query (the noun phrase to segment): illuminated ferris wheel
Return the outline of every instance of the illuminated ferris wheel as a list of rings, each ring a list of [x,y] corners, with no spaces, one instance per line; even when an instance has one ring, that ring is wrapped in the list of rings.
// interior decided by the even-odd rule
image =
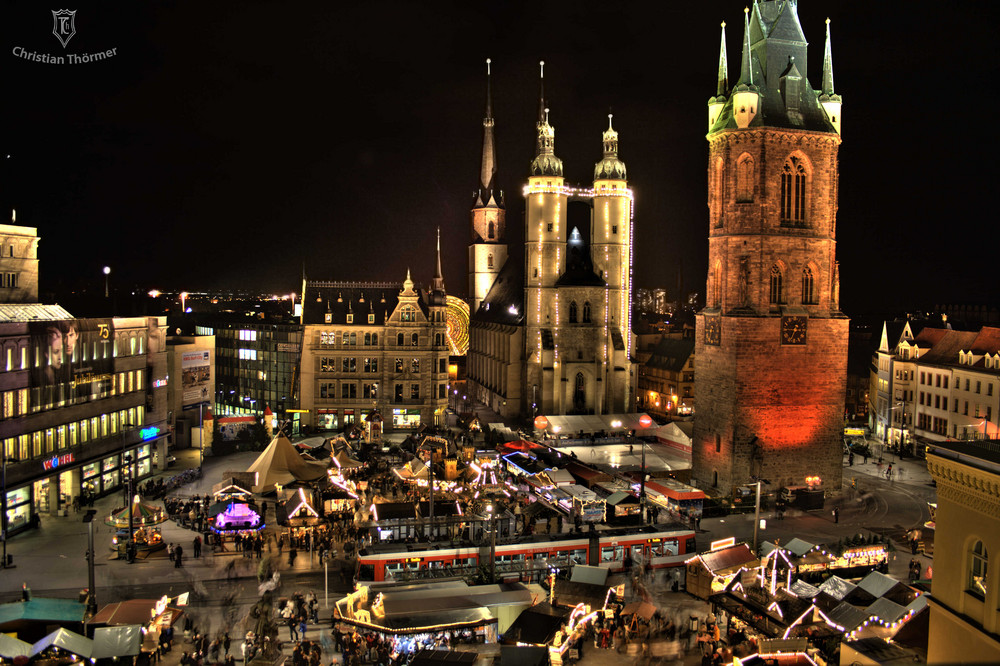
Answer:
[[[470,310],[468,305],[462,300],[448,294],[446,315],[447,323],[447,338],[452,355],[466,355],[469,347],[469,330]]]

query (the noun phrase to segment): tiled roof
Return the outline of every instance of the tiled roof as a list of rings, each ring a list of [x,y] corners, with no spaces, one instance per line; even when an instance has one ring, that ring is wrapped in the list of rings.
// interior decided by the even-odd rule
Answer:
[[[402,287],[401,283],[381,282],[353,282],[349,283],[327,282],[309,282],[306,286],[303,302],[303,324],[368,325],[368,314],[375,314],[374,325],[383,325],[396,307]],[[427,313],[425,298],[422,292],[418,304],[423,312]],[[354,315],[352,324],[347,324],[347,317],[349,313]],[[331,321],[326,323],[325,318],[328,309],[331,314]]]
[[[691,339],[665,338],[661,339],[653,350],[650,358],[646,363],[647,367],[676,372],[680,372],[694,351],[695,341]]]
[[[516,325],[523,323],[524,317],[523,296],[524,292],[523,279],[523,267],[519,261],[509,257],[498,274],[493,284],[476,313],[472,313],[474,321],[478,321],[503,324]]]
[[[708,569],[713,572],[731,568],[750,563],[757,560],[746,543],[741,543],[730,547],[702,554],[700,557]]]

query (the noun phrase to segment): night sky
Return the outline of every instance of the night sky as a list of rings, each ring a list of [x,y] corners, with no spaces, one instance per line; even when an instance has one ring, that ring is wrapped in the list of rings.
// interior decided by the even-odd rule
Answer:
[[[102,265],[109,264],[118,290],[239,288],[297,292],[302,264],[314,280],[403,280],[407,266],[425,284],[433,272],[435,227],[440,227],[448,292],[465,296],[469,211],[478,176],[487,56],[492,58],[500,183],[507,195],[509,241],[519,243],[523,235],[521,190],[534,149],[539,59],[545,59],[546,95],[568,181],[589,184],[610,108],[636,199],[635,285],[667,287],[673,298],[680,267],[685,289],[703,292],[707,262],[706,101],[715,92],[720,20],[729,24],[730,81],[737,80],[744,3],[735,1],[519,3],[493,2],[102,3],[76,6],[76,34],[64,49],[52,33],[51,7],[32,2],[5,5],[3,41],[3,174],[0,197],[21,223],[39,229],[42,288],[56,300],[69,289],[103,288]],[[952,302],[995,302],[997,227],[991,197],[998,183],[991,116],[997,113],[996,3],[801,2],[798,13],[810,45],[808,78],[818,88],[826,17],[832,18],[835,81],[845,105],[838,229],[842,309],[850,315]],[[52,65],[15,58],[13,48],[56,55],[117,51],[101,63]]]

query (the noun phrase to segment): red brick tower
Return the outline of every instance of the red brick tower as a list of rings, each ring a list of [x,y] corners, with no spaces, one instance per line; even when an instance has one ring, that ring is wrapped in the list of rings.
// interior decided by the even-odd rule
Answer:
[[[709,262],[705,309],[698,314],[696,328],[696,392],[699,404],[693,440],[693,475],[701,487],[725,494],[756,476],[770,481],[774,489],[783,485],[806,485],[806,477],[819,477],[827,491],[839,491],[842,476],[841,457],[849,320],[839,309],[839,280],[836,256],[836,224],[841,100],[834,92],[828,24],[822,90],[812,90],[807,78],[807,44],[797,14],[796,3],[788,0],[762,0],[745,17],[740,81],[729,91],[724,28],[717,95],[709,101]]]

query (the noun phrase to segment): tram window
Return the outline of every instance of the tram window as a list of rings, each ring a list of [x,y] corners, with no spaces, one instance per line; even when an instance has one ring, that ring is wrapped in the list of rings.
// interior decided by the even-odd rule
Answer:
[[[577,549],[572,552],[572,556],[575,562],[579,564],[586,564],[587,558],[587,549]]]
[[[443,568],[445,562],[438,560],[435,561],[433,561],[429,562],[430,569],[431,568]]]
[[[685,549],[685,553],[692,553],[697,552],[696,549],[695,537],[690,538],[686,539]]]
[[[373,564],[360,564],[358,572],[358,579],[362,581],[370,581],[374,580],[375,568]]]
[[[601,548],[601,562],[621,561],[623,557],[623,548],[620,546],[607,546]]]
[[[633,560],[638,560],[643,558],[644,544],[634,544],[631,549],[631,555]]]
[[[678,541],[675,539],[673,539],[663,542],[663,555],[675,555],[679,554],[678,545]]]

